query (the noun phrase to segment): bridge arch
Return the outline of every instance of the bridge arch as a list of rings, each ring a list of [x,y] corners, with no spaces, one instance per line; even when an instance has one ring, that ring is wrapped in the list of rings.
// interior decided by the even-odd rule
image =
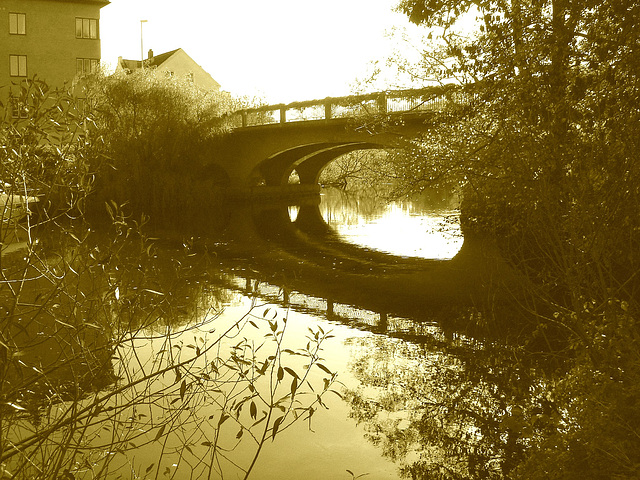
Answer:
[[[251,175],[253,185],[261,184],[267,186],[278,186],[285,185],[293,171],[297,172],[302,185],[313,185],[318,183],[319,177],[324,167],[332,161],[343,155],[359,150],[385,149],[390,147],[380,143],[366,142],[355,142],[333,143],[323,142],[298,146],[273,154],[262,161],[257,165]]]

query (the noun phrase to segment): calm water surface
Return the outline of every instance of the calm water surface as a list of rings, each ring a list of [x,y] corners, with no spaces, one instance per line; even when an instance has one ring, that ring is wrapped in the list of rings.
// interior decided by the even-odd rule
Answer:
[[[414,372],[442,363],[446,354],[429,352],[411,338],[445,339],[435,321],[420,322],[329,299],[313,291],[337,277],[338,266],[344,267],[343,276],[357,278],[361,270],[369,274],[377,268],[371,259],[396,257],[370,257],[372,251],[397,256],[439,260],[452,258],[463,245],[456,212],[447,202],[403,202],[386,205],[373,199],[353,198],[338,192],[324,191],[319,205],[277,207],[274,211],[259,209],[232,217],[224,238],[207,240],[209,256],[215,260],[204,275],[189,271],[189,280],[179,279],[175,271],[187,269],[188,262],[168,258],[165,274],[160,267],[157,277],[169,294],[150,288],[127,291],[124,278],[107,278],[113,310],[165,294],[170,310],[183,320],[165,328],[131,316],[128,330],[111,332],[119,341],[113,357],[114,388],[125,379],[131,382],[167,367],[166,374],[113,396],[108,404],[131,420],[129,427],[115,421],[94,431],[88,444],[93,460],[115,454],[113,478],[209,478],[242,478],[256,451],[247,426],[259,421],[262,414],[246,401],[242,410],[237,407],[248,395],[268,397],[272,393],[285,397],[294,391],[294,374],[287,370],[276,383],[279,372],[255,381],[249,391],[236,380],[224,380],[222,371],[243,372],[241,359],[231,368],[215,362],[222,359],[252,358],[258,365],[277,354],[286,357],[288,367],[302,379],[292,405],[315,406],[311,420],[303,410],[286,414],[277,437],[267,440],[253,468],[251,479],[338,479],[367,474],[368,479],[399,479],[399,466],[418,454],[393,452],[395,446],[380,432],[390,428],[400,433],[411,423],[411,405],[385,406],[403,384],[407,369]],[[310,358],[295,353],[313,343],[314,333],[328,336],[314,362],[322,364],[306,371]],[[133,436],[127,453],[108,452],[105,446],[127,428],[141,433]],[[217,458],[211,471],[206,467],[213,442],[218,442],[228,454]],[[188,370],[180,365],[188,352],[207,350]],[[75,478],[91,478],[96,469],[78,465]],[[174,434],[163,442],[156,426],[166,422]],[[50,407],[49,416],[63,415],[65,402]],[[60,359],[67,354],[58,344],[48,347]],[[331,391],[316,404],[316,397],[331,380]],[[221,410],[237,412],[237,419],[222,419]],[[206,387],[215,375],[216,389]],[[322,231],[323,245],[318,244],[317,231]],[[274,341],[273,333],[282,333],[279,343]],[[191,253],[189,262],[204,254]],[[30,431],[27,424],[16,431]],[[288,426],[298,413],[300,418]]]
[[[305,344],[309,330],[320,328],[334,336],[323,344],[323,364],[338,375],[336,389],[342,394],[355,390],[373,399],[388,392],[386,387],[363,385],[354,372],[360,362],[370,362],[371,348],[396,352],[395,358],[387,358],[387,365],[397,363],[397,370],[416,360],[414,353],[417,347],[398,338],[375,333],[381,315],[354,305],[333,304],[333,315],[327,315],[327,300],[289,290],[285,306],[282,286],[275,282],[251,280],[251,288],[257,297],[243,293],[248,281],[240,275],[226,279],[237,287],[227,291],[221,314],[213,321],[185,334],[188,338],[206,336],[213,325],[218,332],[249,312],[260,320],[265,312],[287,320],[286,344],[292,349]],[[373,479],[399,479],[399,466],[383,454],[383,449],[373,441],[376,433],[355,418],[350,403],[331,393],[325,397],[326,408],[319,408],[311,423],[299,421],[263,448],[252,474],[253,479],[306,479],[351,478],[351,473]],[[324,220],[342,240],[365,248],[402,256],[413,256],[432,259],[447,259],[453,257],[463,244],[456,211],[450,207],[423,205],[407,201],[388,204],[372,199],[353,198],[340,192],[330,190],[323,193],[319,209]],[[143,339],[136,346],[136,355],[148,362],[165,346],[166,338]],[[380,421],[394,424],[408,420],[409,412],[379,412]],[[264,339],[264,330],[244,327],[241,335],[256,343]],[[152,464],[159,448],[147,448],[137,454],[138,462]],[[236,462],[246,464],[254,451],[242,445],[235,450]],[[171,463],[171,471],[185,476],[191,466]],[[316,370],[310,378],[311,383],[320,384],[327,375],[321,370]],[[239,476],[236,468],[230,462],[220,468],[232,478]],[[295,220],[300,209],[296,206],[288,206],[290,220]],[[421,326],[437,337],[439,331],[435,324]],[[400,325],[410,319],[392,318],[387,320]],[[229,427],[229,435],[235,434],[237,429]]]

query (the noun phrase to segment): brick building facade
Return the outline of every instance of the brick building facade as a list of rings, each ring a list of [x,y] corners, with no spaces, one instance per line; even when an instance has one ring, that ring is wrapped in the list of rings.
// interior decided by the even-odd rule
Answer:
[[[61,87],[72,82],[76,75],[89,72],[97,68],[101,57],[100,36],[100,9],[109,4],[109,0],[0,0],[0,91],[7,91],[10,86],[35,75],[52,86]]]

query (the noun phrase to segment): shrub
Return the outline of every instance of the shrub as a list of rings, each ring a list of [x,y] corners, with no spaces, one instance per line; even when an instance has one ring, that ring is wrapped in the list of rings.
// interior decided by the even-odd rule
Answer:
[[[193,83],[152,70],[139,70],[132,73],[119,72],[110,76],[98,76],[88,83],[87,92],[93,107],[95,127],[91,134],[95,152],[93,160],[98,177],[95,205],[99,208],[106,201],[113,200],[120,204],[127,202],[136,214],[143,212],[150,216],[152,222],[173,222],[194,216],[199,211],[221,199],[215,189],[226,182],[225,174],[210,164],[214,140],[229,130],[229,124],[224,115],[235,109],[236,102],[225,92],[206,92],[197,88]]]

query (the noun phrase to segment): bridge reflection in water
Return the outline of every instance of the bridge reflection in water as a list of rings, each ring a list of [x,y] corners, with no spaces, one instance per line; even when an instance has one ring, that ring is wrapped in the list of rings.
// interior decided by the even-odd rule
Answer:
[[[363,320],[361,327],[390,335],[407,329],[389,326],[405,317],[421,322],[440,321],[448,316],[447,312],[456,317],[460,307],[469,307],[485,302],[487,285],[504,284],[505,295],[512,293],[507,287],[513,285],[514,274],[484,241],[466,239],[458,254],[448,260],[398,256],[366,248],[346,242],[323,220],[318,197],[299,204],[297,214],[292,221],[287,203],[240,205],[230,217],[222,247],[215,248],[224,269],[237,276],[235,283],[228,286],[247,293],[262,296],[270,302],[326,317],[331,320],[348,320],[349,324]]]

